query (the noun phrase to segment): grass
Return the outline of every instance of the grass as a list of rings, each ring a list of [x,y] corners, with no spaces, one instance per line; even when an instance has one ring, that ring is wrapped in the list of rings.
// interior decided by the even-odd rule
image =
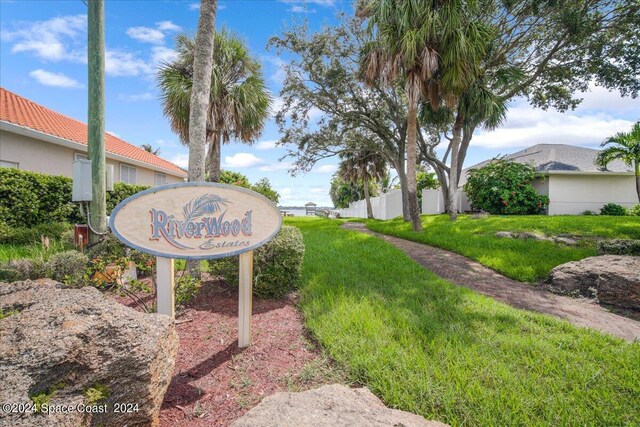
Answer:
[[[52,240],[49,247],[45,248],[41,243],[36,243],[27,245],[17,244],[0,244],[0,263],[1,263],[16,259],[28,258],[33,259],[41,259],[46,260],[53,254],[66,250],[67,248],[63,242]]]
[[[640,418],[640,343],[633,344],[542,315],[515,309],[473,292],[450,284],[419,266],[398,249],[374,237],[340,228],[340,221],[309,218],[287,218],[287,222],[302,229],[306,247],[300,305],[307,326],[326,351],[350,376],[350,380],[366,385],[388,405],[457,426],[574,425],[637,425]]]
[[[467,215],[461,215],[458,221],[452,223],[446,215],[422,216],[423,232],[412,232],[410,223],[404,222],[401,218],[387,221],[365,220],[367,227],[374,231],[446,249],[464,255],[513,279],[525,282],[533,282],[546,278],[553,267],[564,263],[596,255],[596,242],[598,238],[640,239],[640,217],[582,216],[491,216],[479,219],[473,219]],[[566,235],[574,235],[584,238],[580,245],[574,247],[552,242],[502,238],[495,237],[496,231],[535,231],[549,236]]]

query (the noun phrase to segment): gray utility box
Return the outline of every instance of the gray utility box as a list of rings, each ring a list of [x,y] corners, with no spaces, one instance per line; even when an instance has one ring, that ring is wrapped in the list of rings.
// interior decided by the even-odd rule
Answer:
[[[92,167],[91,160],[84,159],[80,159],[73,162],[72,175],[73,179],[72,190],[72,202],[92,201]],[[114,173],[114,165],[106,165],[105,171],[106,177],[106,191],[113,191]]]
[[[92,169],[91,160],[83,159],[73,161],[72,174],[73,181],[72,186],[72,202],[92,201]]]

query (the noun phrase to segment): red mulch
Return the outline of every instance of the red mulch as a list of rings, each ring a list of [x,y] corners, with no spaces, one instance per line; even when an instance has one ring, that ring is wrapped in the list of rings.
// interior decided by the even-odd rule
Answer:
[[[190,304],[176,317],[177,323],[191,318],[193,320],[175,325],[181,340],[173,377],[165,396],[160,415],[160,425],[169,427],[216,426],[228,425],[258,403],[264,397],[280,391],[287,391],[287,386],[294,383],[305,366],[311,363],[317,363],[320,358],[318,353],[306,338],[301,316],[295,306],[295,294],[280,300],[263,300],[254,298],[253,304],[252,331],[253,343],[249,348],[239,349],[237,345],[238,292],[215,281],[208,281]],[[129,299],[117,298],[121,302],[131,306]],[[316,384],[303,384],[305,389]]]

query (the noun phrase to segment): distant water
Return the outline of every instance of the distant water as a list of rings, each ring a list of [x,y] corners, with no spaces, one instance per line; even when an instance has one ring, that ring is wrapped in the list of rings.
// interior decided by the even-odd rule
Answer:
[[[305,209],[301,208],[303,209],[279,209],[284,212],[285,211],[289,213],[291,213],[295,216],[305,216],[306,214]]]

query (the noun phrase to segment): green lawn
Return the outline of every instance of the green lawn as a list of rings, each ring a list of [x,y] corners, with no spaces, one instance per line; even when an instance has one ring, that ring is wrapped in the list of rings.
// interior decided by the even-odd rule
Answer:
[[[374,237],[340,228],[340,221],[311,218],[287,218],[286,222],[302,229],[306,247],[300,305],[307,326],[325,349],[351,376],[352,380],[366,385],[390,406],[409,411],[456,426],[565,425],[637,425],[640,418],[640,343],[631,344],[545,316],[514,309],[466,289],[454,286],[425,270],[396,248]]]
[[[640,217],[580,216],[493,216],[480,219],[473,219],[467,215],[461,215],[458,221],[450,222],[447,215],[422,216],[423,232],[412,232],[410,224],[400,219],[386,221],[372,220],[365,221],[368,228],[378,232],[447,249],[473,259],[516,280],[530,282],[545,279],[552,268],[563,263],[581,259],[596,254],[596,238],[605,238],[640,239]],[[588,237],[580,246],[572,247],[551,242],[501,238],[495,236],[496,231],[535,231],[548,235],[568,234]]]

